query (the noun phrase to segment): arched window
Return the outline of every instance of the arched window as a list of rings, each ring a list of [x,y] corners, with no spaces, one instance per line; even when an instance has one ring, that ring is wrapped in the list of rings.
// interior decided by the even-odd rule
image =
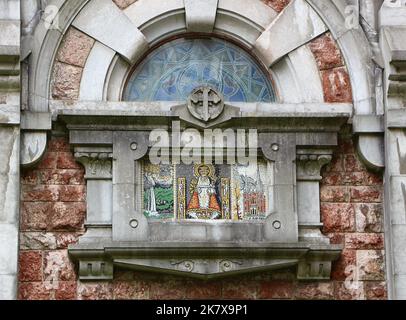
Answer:
[[[211,86],[223,94],[225,101],[230,102],[275,102],[276,97],[269,75],[250,54],[241,48],[223,39],[209,37],[205,38],[180,38],[166,43],[150,53],[136,68],[129,80],[124,95],[124,100],[131,101],[186,101],[191,92],[199,86]]]

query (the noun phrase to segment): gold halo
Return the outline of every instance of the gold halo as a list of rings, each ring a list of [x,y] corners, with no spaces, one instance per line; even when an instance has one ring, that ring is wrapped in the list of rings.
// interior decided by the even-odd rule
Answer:
[[[207,167],[209,170],[210,171],[208,176],[212,178],[215,178],[215,169],[213,165],[204,164],[194,165],[194,171],[195,177],[199,177],[200,176],[199,171],[199,169],[203,167]]]

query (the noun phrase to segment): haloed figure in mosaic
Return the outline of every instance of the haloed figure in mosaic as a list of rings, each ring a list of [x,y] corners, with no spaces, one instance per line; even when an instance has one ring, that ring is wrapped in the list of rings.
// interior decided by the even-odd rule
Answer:
[[[215,175],[215,169],[213,165],[207,165],[204,164],[195,166],[195,177],[192,181],[190,186],[191,198],[187,210],[188,217],[192,219],[217,219],[221,218],[221,210],[218,199],[215,184],[217,179]]]

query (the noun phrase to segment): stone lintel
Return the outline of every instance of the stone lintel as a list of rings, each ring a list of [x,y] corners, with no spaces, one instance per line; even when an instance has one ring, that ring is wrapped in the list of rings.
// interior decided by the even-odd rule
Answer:
[[[249,243],[213,243],[185,242],[180,243],[174,242],[165,242],[159,243],[143,242],[135,243],[114,242],[105,244],[104,248],[91,251],[88,249],[89,245],[74,245],[69,248],[70,256],[80,264],[80,280],[110,280],[113,272],[113,266],[134,270],[142,271],[146,270],[159,273],[170,274],[203,279],[210,279],[255,272],[269,271],[286,268],[298,265],[298,280],[330,280],[331,264],[341,255],[342,245],[314,245],[302,243],[281,244]]]

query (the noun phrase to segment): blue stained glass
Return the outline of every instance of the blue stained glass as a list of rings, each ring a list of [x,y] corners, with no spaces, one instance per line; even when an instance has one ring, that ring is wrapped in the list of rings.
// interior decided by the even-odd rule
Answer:
[[[124,94],[124,100],[129,101],[186,101],[192,90],[199,86],[208,85],[213,87],[223,93],[226,101],[233,102],[276,102],[275,92],[268,75],[258,66],[256,61],[246,52],[240,48],[224,40],[212,38],[200,39],[178,39],[165,44],[148,55],[131,76]]]

